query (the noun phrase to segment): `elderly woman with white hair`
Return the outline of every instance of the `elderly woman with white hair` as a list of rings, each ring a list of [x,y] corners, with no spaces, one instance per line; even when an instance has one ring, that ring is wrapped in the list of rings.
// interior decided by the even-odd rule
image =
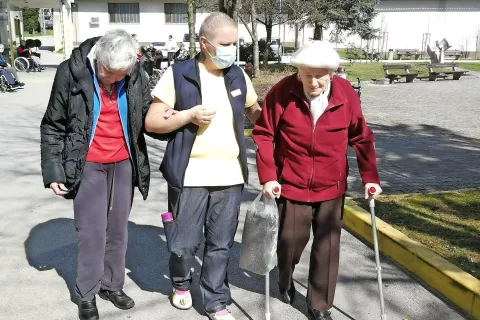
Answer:
[[[143,130],[145,117],[152,100],[146,76],[137,63],[137,44],[130,34],[122,30],[111,30],[101,37],[88,39],[72,52],[72,56],[58,67],[52,88],[50,100],[41,124],[41,163],[44,186],[53,190],[54,194],[73,200],[75,226],[78,234],[78,263],[75,293],[78,298],[79,318],[83,320],[99,319],[95,298],[96,294],[121,309],[128,309],[134,307],[134,301],[123,292],[125,276],[125,260],[128,238],[127,226],[132,203],[134,187],[138,187],[145,200],[147,196],[150,180],[150,170]]]
[[[278,247],[279,287],[282,301],[292,303],[296,295],[292,275],[309,240],[311,228],[314,236],[311,252],[307,297],[308,311],[315,320],[331,319],[329,310],[333,303],[339,265],[340,234],[342,226],[343,208],[348,176],[347,147],[351,146],[355,150],[366,198],[370,187],[376,187],[375,197],[381,193],[379,177],[377,170],[373,133],[368,127],[363,115],[357,94],[348,81],[334,75],[334,71],[339,67],[340,56],[328,43],[316,41],[304,45],[292,56],[291,64],[298,68],[298,73],[286,77],[273,87],[264,99],[262,113],[253,130],[253,138],[257,146],[257,169],[264,196],[277,199],[280,217],[280,229]]]

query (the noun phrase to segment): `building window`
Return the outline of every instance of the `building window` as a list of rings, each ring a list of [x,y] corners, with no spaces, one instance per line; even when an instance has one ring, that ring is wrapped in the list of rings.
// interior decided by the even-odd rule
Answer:
[[[183,3],[166,3],[164,4],[165,18],[165,22],[168,23],[179,23],[186,24],[188,23],[187,8],[187,4]]]
[[[140,23],[140,14],[139,3],[108,3],[109,23]]]

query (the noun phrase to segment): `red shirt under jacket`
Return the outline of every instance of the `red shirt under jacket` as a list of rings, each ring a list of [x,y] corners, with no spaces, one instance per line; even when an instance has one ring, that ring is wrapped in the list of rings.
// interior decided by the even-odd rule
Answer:
[[[104,89],[100,88],[101,97],[100,102],[101,105],[99,118],[95,129],[94,130],[94,137],[88,152],[86,160],[90,162],[105,163],[109,163],[118,162],[129,158],[129,154],[128,149],[123,132],[121,121],[118,108],[118,103],[117,99],[116,88],[112,91],[112,100]]]

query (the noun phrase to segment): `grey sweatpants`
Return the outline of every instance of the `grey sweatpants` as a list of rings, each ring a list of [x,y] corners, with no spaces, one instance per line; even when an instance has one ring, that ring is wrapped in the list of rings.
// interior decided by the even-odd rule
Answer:
[[[91,300],[98,292],[100,288],[108,290],[117,291],[123,288],[125,276],[125,257],[127,248],[128,236],[127,226],[132,203],[133,190],[132,167],[130,160],[125,160],[116,163],[106,164],[86,162],[80,186],[74,201],[74,217],[78,238],[78,258],[77,277],[75,291],[78,297],[83,301]]]

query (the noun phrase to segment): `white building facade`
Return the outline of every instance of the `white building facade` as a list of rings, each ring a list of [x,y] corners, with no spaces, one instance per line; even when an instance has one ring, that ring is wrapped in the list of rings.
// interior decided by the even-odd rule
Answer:
[[[71,49],[88,38],[102,35],[109,29],[122,28],[133,34],[137,34],[139,42],[145,44],[155,41],[165,41],[171,34],[178,43],[188,31],[186,2],[175,0],[71,0],[62,6],[60,0],[10,0],[14,5],[26,4],[33,7],[36,2],[52,1],[57,3],[54,16],[55,46],[59,50],[63,45],[68,56]],[[431,42],[446,38],[453,48],[472,52],[476,51],[480,27],[480,0],[381,0],[378,9],[378,15],[372,23],[374,27],[379,28],[383,37],[370,46],[383,51],[390,49],[422,49],[425,41]],[[294,26],[284,24],[273,27],[272,36],[278,38],[287,45],[292,45],[295,40]],[[299,32],[298,41],[300,45],[313,36],[313,29],[308,27]],[[351,42],[367,45],[356,37],[348,37],[342,43],[338,43],[337,47],[344,47]],[[198,32],[200,25],[208,13],[198,11],[196,18],[196,31]],[[240,24],[240,36],[249,42],[251,38],[246,28]],[[266,37],[265,27],[258,23],[259,38]],[[326,30],[324,36],[328,41],[330,31]],[[0,4],[6,1],[0,0]]]

